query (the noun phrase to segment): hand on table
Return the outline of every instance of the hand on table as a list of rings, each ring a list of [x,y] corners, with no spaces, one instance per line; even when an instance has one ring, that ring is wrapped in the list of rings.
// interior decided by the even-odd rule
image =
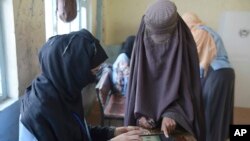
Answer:
[[[115,130],[114,136],[116,136],[110,140],[113,141],[133,141],[131,140],[136,141],[142,141],[141,137],[139,136],[141,135],[145,132],[144,130],[138,127],[134,126],[130,126],[126,127],[117,127]]]
[[[146,129],[150,129],[155,128],[156,125],[155,124],[154,120],[150,118],[146,119],[148,118],[142,117],[139,119],[138,120],[138,126],[142,127]]]
[[[176,127],[176,123],[173,119],[166,117],[164,117],[162,121],[161,128],[161,129],[164,133],[165,137],[167,137],[168,139],[169,135],[170,134],[174,131]]]

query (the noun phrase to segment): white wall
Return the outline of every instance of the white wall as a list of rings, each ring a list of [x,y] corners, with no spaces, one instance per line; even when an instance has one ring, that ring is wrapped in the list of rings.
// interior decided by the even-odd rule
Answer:
[[[235,106],[240,107],[246,107],[250,108],[250,54],[250,11],[246,12],[242,12],[230,11],[231,12],[226,12],[222,14],[220,25],[219,32],[221,35],[228,53],[229,57],[230,60],[235,70],[236,75],[235,100]],[[241,37],[239,33],[240,33],[241,30],[245,30],[246,36]]]

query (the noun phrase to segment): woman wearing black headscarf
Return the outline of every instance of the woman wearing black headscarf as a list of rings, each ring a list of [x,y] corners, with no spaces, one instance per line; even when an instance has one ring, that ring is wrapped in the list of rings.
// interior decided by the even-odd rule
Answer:
[[[132,52],[135,39],[135,36],[133,35],[131,35],[127,37],[125,41],[126,42],[123,42],[120,51],[119,49],[119,54],[125,53],[129,59],[131,58],[131,54]]]
[[[175,4],[168,0],[156,0],[147,10],[142,19],[140,27],[135,40],[135,43],[131,58],[130,67],[131,67],[126,102],[125,125],[139,125],[149,129],[160,128],[167,138],[174,131],[176,127],[179,127],[195,137],[199,141],[205,141],[205,132],[204,113],[202,103],[199,74],[199,62],[195,43],[190,31],[177,12]],[[167,140],[163,136],[162,140]]]
[[[105,141],[110,139],[114,140],[123,140],[129,137],[139,140],[138,134],[142,131],[134,130],[138,128],[132,127],[127,128],[125,127],[116,128],[102,127],[91,127],[86,124],[84,117],[84,111],[82,105],[81,91],[83,87],[94,81],[94,76],[91,71],[100,65],[107,57],[107,56],[100,44],[98,40],[93,37],[91,33],[84,29],[77,32],[73,32],[69,34],[55,36],[49,39],[42,47],[39,54],[39,60],[41,67],[42,73],[35,78],[32,83],[27,89],[24,96],[21,101],[21,111],[19,140],[26,141],[32,140],[47,141]],[[129,134],[121,134],[123,132],[128,132]],[[121,135],[114,138],[114,136]]]

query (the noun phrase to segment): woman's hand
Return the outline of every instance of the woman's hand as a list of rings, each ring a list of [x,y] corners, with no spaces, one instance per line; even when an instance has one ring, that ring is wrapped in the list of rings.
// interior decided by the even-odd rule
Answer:
[[[161,129],[164,133],[164,134],[168,139],[169,135],[170,134],[174,131],[176,127],[176,123],[173,119],[166,117],[164,117],[162,121],[161,128]]]
[[[138,126],[142,127],[146,129],[151,129],[155,127],[156,125],[153,119],[150,118],[146,119],[146,118],[142,116],[139,120],[138,118]]]
[[[117,127],[115,130],[114,136],[117,136],[121,134],[126,133],[130,131],[137,130],[141,130],[140,127],[134,126],[130,126],[126,127]]]
[[[116,134],[118,135],[110,140],[113,141],[142,141],[142,138],[139,136],[143,134],[143,130],[137,129],[134,130],[127,127],[127,129],[125,129],[126,127],[124,128],[116,129],[115,134]],[[124,132],[126,133],[123,133]]]

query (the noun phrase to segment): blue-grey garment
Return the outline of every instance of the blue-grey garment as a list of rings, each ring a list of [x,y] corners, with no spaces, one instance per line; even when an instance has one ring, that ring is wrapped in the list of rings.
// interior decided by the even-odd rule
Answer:
[[[206,123],[206,141],[226,141],[226,140],[229,136],[229,127],[233,120],[234,95],[235,77],[235,73],[233,69],[231,68],[224,68],[215,71],[211,69],[208,70],[208,73],[206,78],[202,80],[203,84],[203,88],[202,88],[204,107]]]
[[[113,65],[112,66],[112,79],[114,86],[114,87],[118,92],[119,90],[121,94],[124,95],[126,94],[128,80],[129,74],[129,63],[130,59],[128,57],[126,53],[121,53],[117,58]],[[120,65],[123,64],[122,66]]]
[[[19,141],[37,141],[37,140],[33,134],[24,126],[20,120],[19,121]]]
[[[227,53],[224,46],[223,42],[221,38],[214,30],[207,26],[203,25],[201,26],[199,26],[199,28],[207,31],[213,38],[216,45],[217,52],[215,57],[213,61],[210,63],[212,64],[210,64],[213,69],[213,70],[217,70],[223,68],[231,68],[231,67],[228,57]]]

